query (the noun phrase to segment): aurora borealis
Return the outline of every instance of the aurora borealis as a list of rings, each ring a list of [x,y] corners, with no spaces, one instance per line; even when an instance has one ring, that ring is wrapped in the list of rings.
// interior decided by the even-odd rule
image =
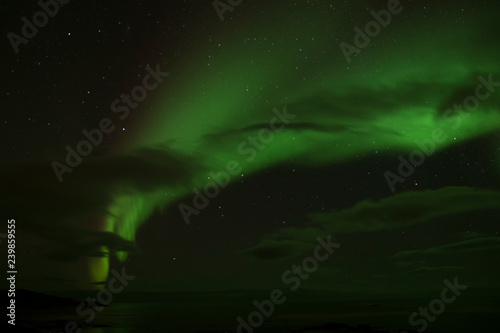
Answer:
[[[273,326],[291,317],[317,323],[358,321],[387,328],[412,329],[407,316],[439,295],[445,279],[457,278],[470,287],[435,322],[429,323],[427,331],[453,331],[453,321],[465,332],[471,327],[486,328],[491,315],[498,314],[498,280],[500,172],[500,47],[498,43],[498,4],[492,1],[400,1],[401,9],[360,52],[353,52],[347,62],[341,44],[354,44],[355,34],[374,18],[372,13],[388,8],[388,1],[243,1],[220,17],[210,2],[177,1],[162,3],[144,1],[108,4],[69,2],[26,44],[13,51],[8,38],[4,38],[2,146],[2,204],[5,219],[16,218],[20,288],[59,295],[79,290],[102,290],[112,269],[124,267],[135,276],[125,293],[226,293],[241,291],[237,304],[251,305],[253,300],[280,286],[281,273],[313,251],[318,237],[330,236],[342,246],[268,319]],[[66,146],[74,147],[106,117],[115,126],[72,171],[59,180],[50,164],[65,161]],[[8,4],[1,11],[7,23],[4,33],[21,31],[21,16],[31,17],[38,8],[35,4]],[[167,74],[147,91],[147,96],[138,103],[122,99],[146,82],[145,76],[156,68]],[[196,208],[197,197],[211,182],[218,192],[201,208]],[[234,331],[236,327],[234,309],[214,314]],[[187,224],[180,207],[195,209]],[[367,304],[375,304],[392,319],[385,319]],[[407,175],[401,176],[401,159],[409,160]],[[390,185],[387,174],[401,178]],[[337,309],[341,301],[355,305]],[[419,150],[422,163],[414,163]]]

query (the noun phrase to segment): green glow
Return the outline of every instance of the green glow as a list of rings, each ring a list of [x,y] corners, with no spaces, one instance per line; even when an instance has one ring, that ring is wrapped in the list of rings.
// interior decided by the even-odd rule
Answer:
[[[454,93],[470,86],[469,95],[473,95],[479,73],[485,77],[492,72],[494,81],[500,81],[500,64],[491,57],[493,45],[483,45],[466,25],[450,28],[453,33],[435,33],[435,27],[414,25],[418,32],[406,36],[394,26],[384,30],[385,44],[368,48],[350,65],[345,62],[335,40],[323,32],[332,30],[329,22],[320,22],[315,29],[294,30],[294,36],[285,33],[289,23],[277,23],[264,34],[252,32],[251,36],[260,39],[266,38],[282,45],[282,50],[268,52],[268,43],[253,43],[227,38],[221,51],[192,47],[193,64],[182,73],[173,73],[172,77],[181,79],[163,88],[164,98],[157,99],[156,108],[141,125],[144,130],[130,143],[135,147],[157,147],[161,144],[193,159],[201,166],[185,184],[176,187],[166,186],[151,192],[117,190],[108,219],[109,230],[128,240],[134,240],[135,231],[155,211],[184,196],[187,204],[193,187],[203,188],[209,172],[223,170],[229,159],[238,161],[246,175],[294,158],[294,163],[318,165],[352,159],[361,154],[379,152],[409,153],[417,147],[414,141],[430,139],[435,129],[441,128],[447,137],[445,142],[437,146],[437,152],[463,140],[469,140],[500,128],[499,93],[494,94],[454,128],[455,121],[443,118],[443,109],[451,108],[453,103],[462,103],[466,95],[450,100]],[[238,151],[238,145],[250,135],[256,135],[260,127],[267,128],[275,107],[280,110],[284,107],[297,117],[249,162]],[[481,61],[476,60],[479,51],[491,55]],[[299,54],[296,39],[303,41],[303,53]],[[388,170],[396,167],[398,162],[396,158]],[[209,53],[214,60],[206,60]],[[395,37],[399,42],[389,43]]]

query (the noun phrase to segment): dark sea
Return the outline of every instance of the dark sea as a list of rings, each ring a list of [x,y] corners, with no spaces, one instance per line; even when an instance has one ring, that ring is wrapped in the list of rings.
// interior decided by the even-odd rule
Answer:
[[[247,319],[250,313],[257,310],[253,304],[223,304],[214,299],[214,303],[178,303],[112,303],[100,312],[96,311],[94,319],[88,323],[89,316],[82,317],[77,314],[74,306],[57,307],[44,309],[18,310],[16,330],[27,332],[110,333],[189,332],[239,332],[243,333],[262,332],[284,333],[297,332],[305,333],[342,332],[416,332],[420,326],[411,326],[408,321],[409,315],[418,309],[413,306],[397,305],[382,305],[375,303],[362,304],[358,302],[337,304],[333,302],[295,303],[290,302],[276,307],[269,317],[264,316],[260,326],[238,329],[237,316]],[[429,333],[438,332],[446,333],[499,332],[496,321],[499,316],[499,308],[493,304],[485,304],[481,307],[473,307],[449,308],[430,322],[424,331]],[[64,330],[69,321],[74,321],[78,327],[69,326]]]

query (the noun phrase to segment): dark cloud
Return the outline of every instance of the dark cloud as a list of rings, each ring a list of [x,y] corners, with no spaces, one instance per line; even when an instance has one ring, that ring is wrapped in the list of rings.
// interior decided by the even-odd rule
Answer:
[[[291,240],[283,240],[279,241],[270,239],[263,239],[259,244],[254,247],[244,250],[243,253],[247,254],[257,259],[270,260],[281,260],[295,257],[301,254],[306,251],[314,250],[314,243],[310,243],[301,241]]]
[[[109,257],[109,251],[102,251],[103,246],[110,251],[126,251],[128,252],[136,250],[135,243],[125,240],[119,236],[111,232],[98,232],[83,229],[65,233],[63,237],[50,237],[57,244],[57,248],[48,255],[49,258],[58,261],[70,261],[79,259],[81,257]],[[63,235],[60,232],[59,236]]]
[[[351,207],[341,210],[328,213],[316,213],[311,215],[312,223],[319,227],[299,228],[291,227],[281,229],[271,234],[266,235],[258,245],[244,251],[256,258],[263,259],[279,259],[297,256],[310,249],[318,236],[325,236],[329,234],[346,233],[373,232],[383,230],[393,230],[407,227],[417,223],[421,223],[433,219],[482,209],[497,208],[500,197],[500,192],[464,187],[448,187],[442,189],[417,192],[408,192],[389,197],[379,201],[362,201]],[[413,263],[408,263],[408,266],[413,266]]]
[[[414,274],[420,274],[432,272],[448,271],[453,270],[458,270],[466,268],[463,266],[442,266],[436,267],[426,266],[422,266],[417,268],[403,273],[403,275]]]
[[[338,133],[344,131],[349,131],[352,129],[348,126],[344,125],[323,125],[315,123],[309,122],[296,122],[285,125],[285,124],[278,122],[274,124],[277,127],[281,127],[286,126],[286,131],[292,130],[299,131],[303,131],[308,130],[313,131],[319,133]],[[235,136],[241,136],[243,141],[246,135],[252,134],[254,135],[262,129],[269,129],[270,127],[269,122],[266,123],[261,123],[252,125],[239,129],[227,131],[222,131],[215,133],[208,134],[203,137],[207,140],[217,142],[223,139],[226,140],[231,139]]]
[[[477,210],[492,208],[497,208],[500,200],[500,192],[463,187],[448,187],[436,190],[429,190],[418,192],[407,192],[387,198],[377,202],[371,201],[363,201],[347,209],[325,213],[311,214],[312,221],[321,224],[330,232],[350,233],[355,232],[371,232],[379,230],[392,230],[406,227],[418,223],[441,217]]]
[[[2,183],[10,190],[3,195],[2,205],[18,222],[15,227],[20,231],[33,234],[38,237],[54,241],[58,246],[48,257],[54,260],[63,261],[74,260],[82,256],[89,257],[102,257],[106,255],[99,249],[103,246],[114,251],[129,251],[135,249],[132,243],[111,232],[99,232],[85,229],[86,224],[92,226],[111,214],[109,208],[117,194],[152,193],[160,188],[184,186],[192,176],[200,167],[192,157],[180,154],[166,147],[140,148],[126,154],[117,154],[106,157],[91,157],[83,158],[83,162],[70,173],[65,173],[62,184],[58,181],[51,166],[51,161],[34,161],[10,163],[0,166]]]
[[[500,237],[489,237],[485,238],[479,238],[462,241],[438,246],[421,249],[403,251],[395,254],[394,257],[397,258],[404,258],[414,256],[423,256],[447,254],[452,254],[476,252],[495,250],[500,249]]]

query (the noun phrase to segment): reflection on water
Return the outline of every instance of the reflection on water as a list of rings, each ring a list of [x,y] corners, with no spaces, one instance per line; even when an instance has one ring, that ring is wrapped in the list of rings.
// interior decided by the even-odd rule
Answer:
[[[25,327],[34,332],[65,333],[65,325],[70,321],[76,322],[82,333],[148,333],[158,332],[195,333],[236,332],[237,325],[236,316],[246,316],[255,309],[244,305],[203,303],[176,303],[116,303],[96,313],[95,319],[89,323],[84,322],[89,316],[83,317],[77,315],[74,307],[65,307],[37,310],[30,313],[20,313],[16,328]],[[359,304],[339,307],[330,302],[310,306],[304,312],[304,304],[296,304],[276,312],[264,321],[263,325],[253,331],[263,333],[281,333],[298,332],[302,333],[369,332],[391,333],[401,331],[396,329],[405,329],[410,332],[407,320],[410,309],[393,306],[373,308],[369,311],[360,311]],[[439,332],[471,332],[471,328],[481,330],[485,324],[492,321],[494,313],[499,308],[495,308],[490,311],[477,311],[464,313],[460,311],[449,311],[429,326],[426,333]],[[373,327],[390,327],[394,330],[380,329],[353,327],[369,323]],[[468,325],[451,328],[450,323],[462,322],[466,315]],[[74,332],[77,330],[69,328],[66,332]],[[353,326],[347,328],[345,324]]]

